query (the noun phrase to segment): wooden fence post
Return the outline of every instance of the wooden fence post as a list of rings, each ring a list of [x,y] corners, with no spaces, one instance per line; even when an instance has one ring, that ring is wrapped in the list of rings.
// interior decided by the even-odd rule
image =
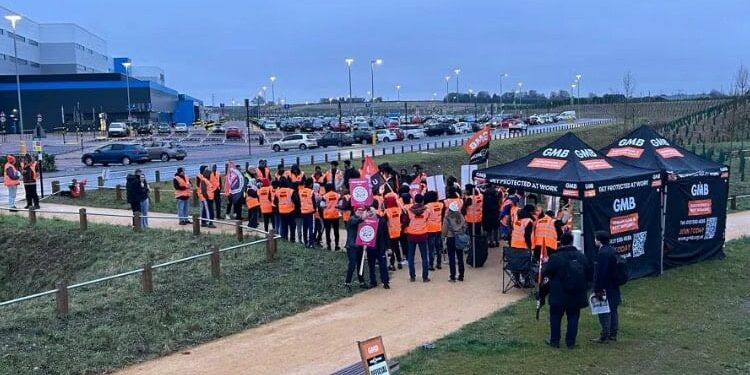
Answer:
[[[155,176],[155,182],[157,183],[161,182],[160,173],[159,169],[154,172]]]
[[[328,163],[329,160],[328,155],[326,152],[324,155],[324,162],[327,163]]]
[[[277,246],[274,229],[270,229],[267,235],[266,240],[266,255],[267,261],[273,261],[275,257]]]
[[[236,223],[236,235],[239,242],[243,242],[244,238],[243,230],[242,226],[242,222],[241,220],[237,220]]]
[[[342,160],[341,156],[341,152],[338,152],[337,155],[337,160],[340,161]]]
[[[221,273],[220,270],[220,255],[218,246],[214,245],[213,247],[212,245],[212,251],[210,259],[211,259],[211,263],[210,264],[212,277],[217,278],[219,278]]]
[[[281,158],[280,163],[280,165],[285,166],[285,162],[284,158]]]
[[[200,223],[199,215],[197,214],[192,214],[193,230],[193,234],[197,236],[200,235],[201,221]]]
[[[192,191],[192,207],[198,207],[199,203],[199,199],[197,193],[198,190],[195,187]]]
[[[102,176],[98,176],[97,179],[97,187],[99,188],[103,188],[104,184],[104,178]]]
[[[384,146],[382,149],[382,155],[386,155],[386,149]]]
[[[116,201],[122,201],[122,186],[119,184],[117,184],[115,188],[116,197]]]
[[[152,266],[150,261],[143,266],[142,281],[142,285],[144,293],[149,294],[153,292],[153,277]]]
[[[29,223],[32,227],[33,226],[35,225],[37,221],[37,217],[35,209],[33,207],[29,207],[29,212],[28,210],[29,216]]]
[[[730,207],[732,210],[736,210],[737,208],[737,197],[736,195],[732,195],[730,196],[731,204],[730,202]]]
[[[52,194],[55,194],[59,192],[60,190],[60,183],[58,180],[54,180],[51,182]]]
[[[361,150],[361,159],[364,159],[365,157],[365,150],[363,150],[365,149]]]
[[[160,203],[160,189],[157,185],[155,188],[154,186],[154,202],[156,203]]]
[[[298,155],[296,158],[296,165],[299,166],[300,164],[300,158]]]
[[[84,208],[80,208],[79,211],[80,231],[86,231],[88,226],[86,209]]]
[[[350,151],[349,154],[349,160],[353,160],[353,151]]]
[[[141,227],[141,213],[139,212],[134,212],[133,219],[132,217],[133,223],[133,230],[136,232],[140,232],[142,228]]]
[[[375,150],[374,146],[371,150],[371,156],[374,157],[375,155]]]
[[[68,314],[69,310],[69,299],[67,286],[64,281],[57,282],[56,305],[56,309],[59,315],[64,316]]]
[[[80,192],[80,197],[83,198],[84,198],[86,193],[85,188],[85,184],[79,184]]]

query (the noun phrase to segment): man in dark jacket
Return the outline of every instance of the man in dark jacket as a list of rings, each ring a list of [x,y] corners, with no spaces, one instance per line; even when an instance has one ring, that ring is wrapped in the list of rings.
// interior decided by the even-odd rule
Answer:
[[[372,206],[367,213],[367,217],[375,218],[379,219],[376,244],[376,247],[367,247],[367,258],[369,277],[369,288],[377,287],[377,280],[376,265],[379,267],[380,279],[383,284],[384,289],[390,289],[388,269],[388,264],[386,254],[389,242],[388,225],[386,218],[377,214],[378,206],[378,202],[374,201]]]
[[[142,193],[140,178],[137,174],[128,174],[126,177],[126,197],[127,201],[130,205],[133,212],[141,212],[141,201],[145,198]]]
[[[489,247],[493,248],[499,246],[499,230],[500,198],[494,185],[488,185],[484,193],[482,205],[482,226],[487,235],[487,239],[489,243]]]
[[[546,341],[549,346],[559,348],[561,336],[561,323],[563,315],[567,315],[567,325],[565,341],[566,346],[570,349],[574,348],[578,329],[580,310],[588,305],[586,283],[591,277],[591,269],[585,255],[572,245],[573,237],[570,233],[566,233],[561,236],[561,247],[550,256],[549,260],[542,269],[542,277],[548,279],[549,299],[550,338]],[[583,272],[582,278],[579,285],[569,274],[574,267]],[[574,262],[578,264],[573,266]]]
[[[354,273],[357,272],[357,276],[361,288],[367,289],[368,287],[363,276],[360,276],[358,271],[362,260],[363,250],[361,247],[356,246],[356,240],[358,227],[366,215],[364,208],[357,208],[346,225],[347,238],[345,247],[346,249],[348,260],[348,265],[346,273],[345,286],[347,289],[351,289],[351,283]]]
[[[599,248],[594,265],[594,285],[593,290],[598,298],[606,298],[610,308],[610,313],[598,315],[599,321],[602,328],[600,336],[591,341],[598,343],[606,343],[610,341],[616,341],[619,325],[619,318],[617,309],[621,301],[621,294],[619,286],[616,279],[617,271],[617,254],[612,246],[609,245],[610,239],[609,233],[604,231],[598,231],[595,235],[595,244]]]

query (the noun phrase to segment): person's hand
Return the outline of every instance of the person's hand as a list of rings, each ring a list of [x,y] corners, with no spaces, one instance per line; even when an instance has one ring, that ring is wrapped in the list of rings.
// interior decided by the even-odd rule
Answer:
[[[595,291],[595,294],[598,299],[601,299],[606,296],[605,291],[601,290],[597,291]]]

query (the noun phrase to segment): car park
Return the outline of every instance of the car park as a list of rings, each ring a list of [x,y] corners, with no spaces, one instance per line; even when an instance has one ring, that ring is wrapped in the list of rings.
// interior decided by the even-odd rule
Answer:
[[[450,124],[451,130],[451,134],[463,134],[470,133],[472,132],[472,128],[470,124],[466,122],[458,122],[458,123],[451,125]]]
[[[426,135],[431,136],[435,136],[446,135],[451,132],[451,124],[444,122],[437,123],[425,126],[424,131]]]
[[[157,134],[171,134],[171,128],[169,124],[167,123],[159,123],[156,127]]]
[[[271,147],[273,151],[278,152],[282,150],[287,151],[291,149],[297,149],[304,150],[310,148],[317,148],[318,146],[317,140],[311,135],[307,134],[293,134],[282,138],[282,139],[273,143]]]
[[[135,131],[137,135],[152,135],[154,131],[154,127],[151,123],[147,123],[145,124],[136,124],[135,127]]]
[[[262,122],[260,126],[263,130],[269,131],[273,131],[278,130],[278,126],[277,125],[274,121],[267,120],[263,122]]]
[[[81,158],[82,163],[88,166],[92,166],[95,164],[102,164],[106,166],[112,163],[120,163],[124,165],[129,165],[133,162],[140,163],[144,163],[150,160],[148,151],[141,144],[125,143],[111,143],[100,147],[91,152],[83,154]]]
[[[394,130],[390,129],[379,129],[374,133],[376,134],[377,142],[390,142],[399,140],[399,138],[397,134]]]
[[[225,134],[225,138],[228,139],[242,139],[242,132],[240,128],[235,126],[231,126],[231,127],[226,128]]]
[[[371,128],[367,127],[360,127],[354,129],[351,133],[355,143],[361,143],[363,144],[372,143],[372,137],[374,132]]]
[[[559,121],[565,121],[576,120],[576,112],[574,111],[564,111],[554,117]]]
[[[147,152],[150,160],[160,160],[166,162],[172,159],[180,161],[186,158],[187,154],[186,150],[180,145],[174,142],[162,141],[145,142],[143,145]]]
[[[511,118],[510,120],[509,118],[509,123],[508,128],[509,132],[514,132],[523,131],[527,130],[528,126],[526,123],[519,119],[515,118]]]
[[[422,126],[414,125],[403,125],[398,128],[403,132],[405,138],[410,139],[408,140],[414,139],[418,139],[426,137],[424,130]]]
[[[350,146],[355,142],[354,138],[351,133],[339,132],[330,132],[325,134],[321,137],[317,139],[318,146],[323,147],[336,146],[341,147],[346,146]]]
[[[297,130],[297,125],[294,121],[288,120],[281,123],[280,130],[287,132],[293,132]]]
[[[175,134],[188,134],[189,132],[189,130],[187,124],[183,123],[176,123],[174,129]]]
[[[340,132],[348,132],[350,129],[350,125],[346,123],[340,123],[336,125],[331,125],[330,129],[333,131]]]
[[[129,129],[127,124],[123,122],[111,122],[108,128],[108,137],[125,137],[129,135]]]
[[[211,134],[224,134],[226,131],[226,129],[221,125],[217,124],[211,128]]]

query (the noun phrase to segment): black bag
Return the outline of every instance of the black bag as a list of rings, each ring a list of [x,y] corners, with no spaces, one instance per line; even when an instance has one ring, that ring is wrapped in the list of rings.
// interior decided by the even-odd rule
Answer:
[[[626,284],[629,278],[629,271],[626,259],[623,256],[615,255],[616,259],[615,274],[615,281],[618,286],[621,286]]]
[[[472,236],[469,243],[469,247],[465,250],[466,256],[466,264],[476,268],[478,267],[482,267],[486,261],[488,257],[488,245],[486,236],[480,235]],[[474,253],[476,254],[476,262],[475,264]]]
[[[573,256],[568,258],[566,269],[563,279],[563,285],[566,292],[571,293],[576,293],[585,290],[587,286],[585,267],[577,257]]]

